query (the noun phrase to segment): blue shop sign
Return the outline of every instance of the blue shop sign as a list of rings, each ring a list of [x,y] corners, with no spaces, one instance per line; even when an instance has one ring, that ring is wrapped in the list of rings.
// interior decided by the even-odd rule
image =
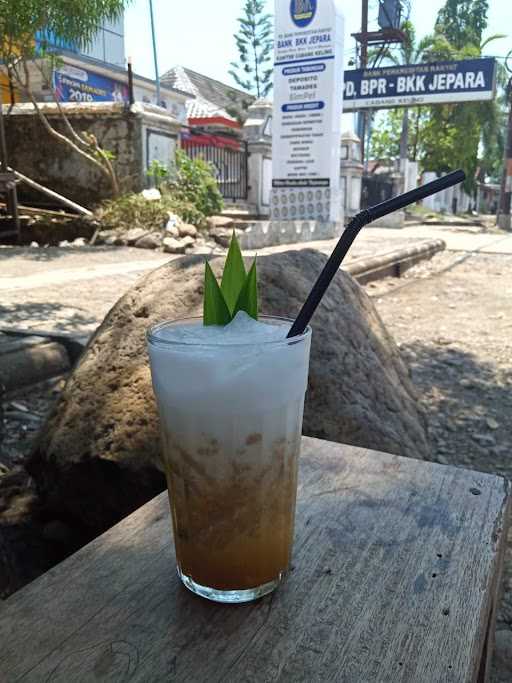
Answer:
[[[344,78],[344,111],[357,110],[367,108],[383,108],[437,104],[447,104],[468,101],[492,100],[495,95],[495,81],[496,63],[493,57],[459,61],[452,61],[345,71]]]
[[[83,69],[66,65],[53,72],[53,86],[59,101],[66,102],[127,102],[129,99],[128,86],[121,82]]]

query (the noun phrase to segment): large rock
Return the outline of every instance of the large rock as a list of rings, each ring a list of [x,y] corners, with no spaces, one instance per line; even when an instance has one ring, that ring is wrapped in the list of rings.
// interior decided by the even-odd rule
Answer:
[[[158,421],[145,346],[145,333],[149,325],[162,320],[201,314],[204,270],[203,257],[192,256],[172,261],[144,277],[114,306],[88,346],[69,381],[27,465],[47,510],[47,517],[78,526],[80,532],[99,533],[161,490],[165,485],[159,462],[160,447]],[[366,293],[348,274],[338,272],[314,318],[310,378],[304,418],[304,434],[424,459],[429,455],[424,422],[407,369]],[[261,311],[272,314],[295,316],[327,258],[312,249],[259,257]],[[214,259],[212,266],[219,276],[224,259]]]
[[[185,223],[181,223],[178,228],[180,237],[189,237],[196,238],[198,234],[197,228],[193,225]]]

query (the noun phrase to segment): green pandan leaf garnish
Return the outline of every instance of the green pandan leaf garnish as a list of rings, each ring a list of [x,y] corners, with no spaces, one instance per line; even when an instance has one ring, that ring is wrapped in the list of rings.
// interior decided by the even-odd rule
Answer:
[[[227,325],[239,311],[244,311],[254,319],[258,320],[258,305],[256,259],[247,274],[239,245],[234,232],[233,232],[224,268],[220,287],[208,262],[206,262],[205,271],[204,303],[203,308],[203,325]]]
[[[243,286],[239,294],[233,313],[233,317],[240,311],[244,311],[253,318],[257,320],[258,318],[258,304],[257,281],[256,259],[255,259],[247,275]]]
[[[242,287],[246,279],[246,271],[239,244],[234,233],[231,240],[223,272],[221,284],[221,290],[229,310],[233,314]]]
[[[231,314],[225,300],[220,287],[211,268],[210,264],[206,260],[205,269],[204,298],[203,313],[203,321],[204,325],[225,325],[231,321]]]

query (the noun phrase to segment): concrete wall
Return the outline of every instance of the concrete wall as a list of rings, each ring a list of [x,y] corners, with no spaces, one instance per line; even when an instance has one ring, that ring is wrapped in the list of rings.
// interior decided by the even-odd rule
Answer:
[[[446,213],[453,213],[456,205],[456,213],[464,213],[473,208],[474,201],[472,197],[467,194],[460,185],[458,186],[449,188],[427,198],[422,200],[422,205],[432,211]],[[433,181],[438,177],[436,173],[430,172],[424,172],[422,182],[425,183]]]
[[[343,133],[341,137],[340,174],[343,212],[346,219],[349,219],[360,211],[363,168],[361,161],[360,144],[360,139],[351,130]]]
[[[67,146],[50,136],[30,105],[20,104],[5,119],[8,153],[10,166],[43,185],[87,207],[111,196],[111,187],[107,178],[93,165]],[[63,105],[72,124],[77,131],[88,131],[96,136],[102,147],[114,153],[116,167],[122,191],[141,191],[147,184],[146,170],[158,135],[168,142],[164,147],[173,155],[180,125],[173,117],[154,112],[138,103],[128,110],[123,104],[97,103]],[[46,202],[44,195],[19,184],[18,191],[21,202]],[[43,108],[58,131],[64,131],[64,124],[56,112],[55,105],[45,104]]]

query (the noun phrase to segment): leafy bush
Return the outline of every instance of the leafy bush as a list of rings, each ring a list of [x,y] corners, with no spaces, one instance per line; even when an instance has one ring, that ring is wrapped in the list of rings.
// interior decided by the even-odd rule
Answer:
[[[191,159],[181,150],[177,150],[175,173],[170,172],[160,162],[153,162],[148,172],[156,180],[158,177],[158,187],[162,195],[160,200],[148,201],[140,194],[129,194],[104,202],[98,212],[98,217],[106,229],[124,230],[135,227],[151,230],[163,229],[167,223],[169,211],[176,214],[185,222],[192,224],[199,228],[205,227],[206,217],[222,211],[223,201],[210,164],[201,159]]]
[[[149,230],[158,230],[164,228],[169,218],[169,212],[176,213],[184,222],[201,226],[204,220],[203,214],[197,210],[195,206],[189,202],[178,199],[168,194],[163,194],[161,200],[149,201],[140,194],[128,194],[112,200],[106,201],[97,212],[98,217],[105,229],[124,230],[137,227]]]
[[[169,168],[160,162],[158,160],[154,159],[149,166],[147,172],[147,176],[150,182],[154,184],[156,188],[160,188],[163,183],[168,181],[169,177]]]
[[[218,213],[223,210],[223,199],[218,187],[211,164],[201,159],[191,159],[183,150],[177,149],[176,154],[176,180],[171,180],[162,189],[181,201],[193,204],[200,213],[205,217]]]
[[[163,227],[168,219],[167,213],[162,201],[148,201],[140,194],[128,194],[115,199],[106,201],[97,212],[98,217],[105,229],[110,229],[123,230],[132,228],[159,229]]]

